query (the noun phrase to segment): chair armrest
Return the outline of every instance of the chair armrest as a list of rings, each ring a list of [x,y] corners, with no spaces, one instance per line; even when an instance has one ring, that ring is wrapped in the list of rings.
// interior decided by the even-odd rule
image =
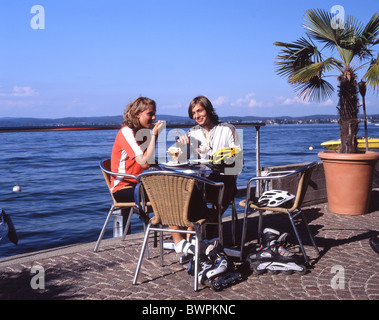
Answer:
[[[290,176],[298,172],[295,171],[297,170],[293,170],[291,171],[273,172],[271,172],[268,174],[264,176],[257,176],[250,179],[247,184],[247,188],[250,189],[251,184],[256,181],[264,182],[267,181],[282,179],[282,178]],[[270,175],[271,173],[277,175]]]
[[[100,165],[101,170],[108,174],[112,176],[119,176],[132,178],[137,180],[137,177],[134,175],[123,173],[113,172],[108,170],[104,168],[103,163],[101,160]]]
[[[259,181],[272,180],[281,179],[290,176],[301,172],[317,164],[317,161],[313,161],[315,162],[312,162],[307,165],[297,169],[284,171],[273,171],[266,174],[268,175],[254,177],[249,180],[248,184],[250,184],[254,181],[261,180]]]
[[[292,173],[296,170],[288,170],[286,171],[274,171],[266,172],[268,173],[264,176],[269,176],[274,174],[282,176],[283,175]]]
[[[272,180],[277,180],[291,176],[299,173],[317,164],[317,161],[315,161],[297,169],[285,171],[273,171],[264,176],[257,176],[250,179],[247,184],[247,191],[250,192],[251,184],[255,181],[260,181],[262,182]]]

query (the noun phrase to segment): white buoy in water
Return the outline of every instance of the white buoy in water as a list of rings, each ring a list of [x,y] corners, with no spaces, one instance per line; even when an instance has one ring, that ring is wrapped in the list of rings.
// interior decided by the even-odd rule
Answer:
[[[21,188],[17,183],[13,188],[13,192],[21,192]]]
[[[310,145],[309,150],[313,150],[313,146],[311,146]]]

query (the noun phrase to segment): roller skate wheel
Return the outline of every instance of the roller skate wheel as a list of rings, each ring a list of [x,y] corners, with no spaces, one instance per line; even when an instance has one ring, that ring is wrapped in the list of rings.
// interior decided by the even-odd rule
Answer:
[[[306,274],[307,270],[305,266],[304,265],[300,265],[298,266],[302,268],[301,272],[300,270],[296,270],[297,273],[301,275],[302,275]]]
[[[268,269],[268,273],[271,275],[275,275],[279,273],[279,271],[277,270]]]
[[[259,265],[260,264],[255,264],[253,263],[250,268],[251,268],[252,271],[258,275],[260,275],[264,273],[265,273],[265,269],[258,269]]]
[[[222,286],[216,281],[218,279],[213,279],[215,280],[211,280],[210,283],[211,288],[215,291],[220,291],[222,290]]]
[[[284,270],[283,273],[286,275],[291,275],[294,271],[289,269],[288,270]]]

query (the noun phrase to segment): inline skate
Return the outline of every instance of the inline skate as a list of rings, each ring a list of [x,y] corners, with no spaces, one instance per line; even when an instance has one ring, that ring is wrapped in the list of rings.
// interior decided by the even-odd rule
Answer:
[[[198,279],[199,283],[204,285],[207,281],[211,287],[215,291],[219,291],[228,286],[237,282],[243,279],[241,275],[238,271],[236,271],[233,263],[226,255],[218,241],[214,243],[209,245],[205,252],[206,259],[202,259],[200,262],[200,270],[198,275]]]
[[[291,274],[294,272],[301,274],[305,274],[307,270],[305,266],[300,263],[300,256],[292,252],[288,251],[285,247],[287,243],[288,233],[281,234],[276,230],[269,228],[263,230],[262,245],[255,251],[249,253],[246,260],[250,266],[250,270],[258,274],[262,274],[267,271],[271,274],[277,274],[278,272],[282,272],[286,274]]]

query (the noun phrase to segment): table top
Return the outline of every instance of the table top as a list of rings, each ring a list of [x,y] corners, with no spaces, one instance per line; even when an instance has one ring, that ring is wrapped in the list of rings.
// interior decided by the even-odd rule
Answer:
[[[224,170],[223,168],[217,167],[209,163],[197,163],[193,161],[189,161],[189,162],[183,164],[163,163],[152,166],[151,169],[156,170],[166,170],[179,172],[189,174],[202,175],[206,174],[217,173],[221,174]]]
[[[173,162],[155,164],[151,166],[149,170],[155,170],[153,171],[161,170],[172,171],[187,174],[206,176],[210,174],[223,175],[232,175],[236,176],[240,174],[240,173],[247,168],[243,165],[241,169],[236,171],[234,167],[227,167],[217,166],[210,163],[209,160],[207,161],[199,159],[193,159],[195,160],[190,159],[188,162],[180,164],[172,163]]]

